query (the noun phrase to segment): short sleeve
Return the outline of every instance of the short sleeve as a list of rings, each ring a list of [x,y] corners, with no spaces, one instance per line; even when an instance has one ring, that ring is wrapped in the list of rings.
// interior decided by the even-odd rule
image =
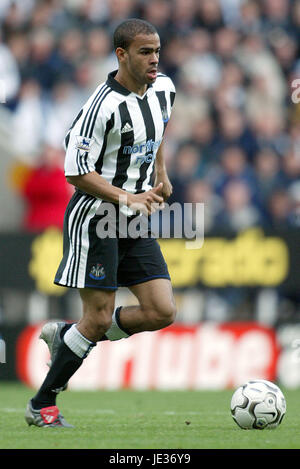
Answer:
[[[65,148],[66,152],[65,159],[65,176],[81,175],[95,171],[95,165],[103,147],[107,117],[101,105],[101,88],[94,93],[84,106],[74,121],[65,139]],[[104,91],[102,91],[102,96],[104,95]]]

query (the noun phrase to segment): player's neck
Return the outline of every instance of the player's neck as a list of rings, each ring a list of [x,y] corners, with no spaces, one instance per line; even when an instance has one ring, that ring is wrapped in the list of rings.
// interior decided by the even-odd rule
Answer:
[[[131,77],[127,74],[121,73],[123,72],[119,69],[117,73],[114,78],[119,83],[125,88],[130,91],[140,96],[142,96],[146,93],[147,89],[147,84],[141,85],[138,83]]]

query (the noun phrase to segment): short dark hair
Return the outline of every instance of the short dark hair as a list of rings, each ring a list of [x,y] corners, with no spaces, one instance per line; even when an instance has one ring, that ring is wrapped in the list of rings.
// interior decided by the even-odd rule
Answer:
[[[116,29],[113,36],[113,40],[114,50],[115,50],[119,47],[124,48],[122,49],[127,49],[136,36],[140,34],[149,35],[157,34],[157,31],[155,27],[147,21],[135,18],[131,18],[133,19],[128,19],[122,22]]]

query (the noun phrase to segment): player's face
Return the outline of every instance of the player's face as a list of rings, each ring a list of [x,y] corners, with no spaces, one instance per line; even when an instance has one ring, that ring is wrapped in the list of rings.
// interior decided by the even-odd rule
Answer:
[[[154,83],[157,77],[157,69],[159,61],[160,44],[160,40],[157,34],[151,35],[137,35],[126,52],[125,64],[127,72],[139,85],[148,85]]]

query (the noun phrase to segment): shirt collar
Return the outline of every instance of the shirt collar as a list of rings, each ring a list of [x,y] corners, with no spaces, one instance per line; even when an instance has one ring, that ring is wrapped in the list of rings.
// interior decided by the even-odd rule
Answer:
[[[124,95],[127,96],[132,92],[120,84],[116,79],[115,81],[115,74],[116,76],[118,70],[116,70],[114,71],[109,73],[108,76],[106,83],[109,86],[115,91]],[[145,95],[149,89],[152,88],[152,84],[148,85]]]

